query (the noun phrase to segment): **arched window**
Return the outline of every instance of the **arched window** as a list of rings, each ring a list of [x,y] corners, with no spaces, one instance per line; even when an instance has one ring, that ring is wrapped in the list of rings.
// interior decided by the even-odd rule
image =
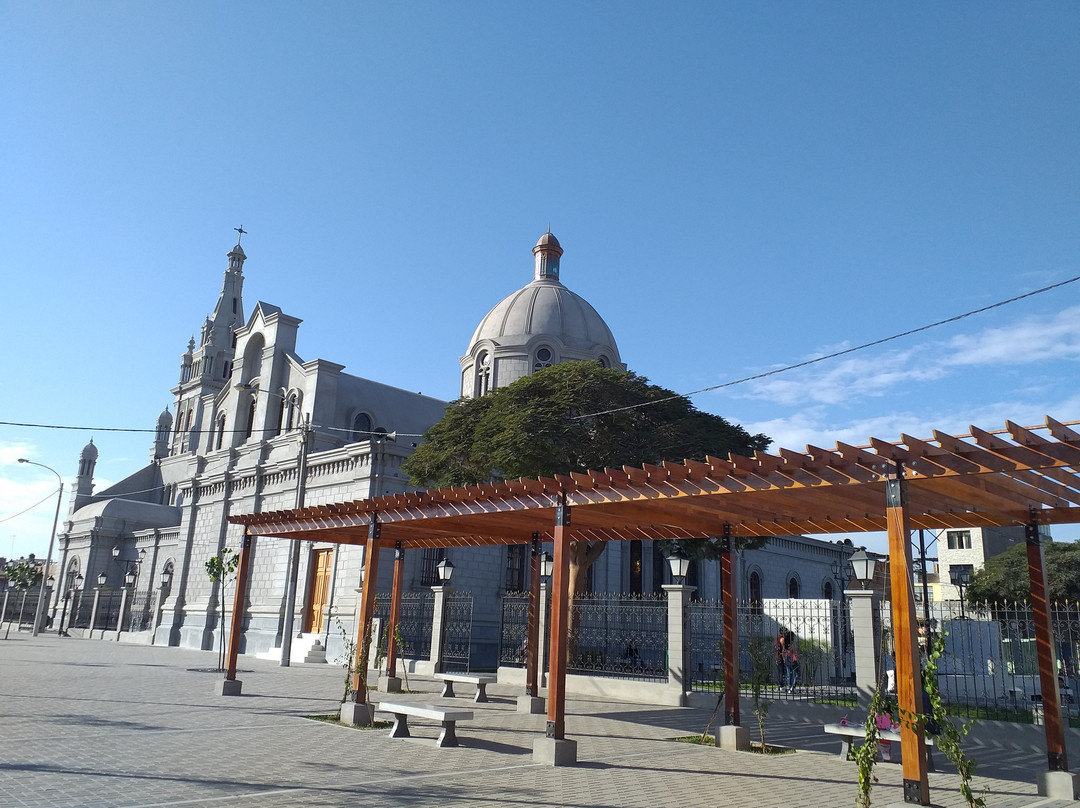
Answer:
[[[554,364],[555,357],[551,349],[545,345],[536,350],[533,368],[534,371],[550,367]]]
[[[217,419],[217,433],[215,443],[215,449],[219,450],[223,447],[226,421],[226,415],[222,412]]]
[[[788,583],[788,598],[796,598],[796,599],[800,597],[800,584],[798,578],[794,576],[790,576]]]
[[[491,390],[492,378],[491,355],[486,351],[482,351],[477,355],[475,367],[476,378],[475,389],[475,393],[477,397],[485,395]]]
[[[756,611],[760,611],[762,604],[762,579],[760,573],[756,570],[751,572],[749,579],[749,584],[748,589],[751,608]]]
[[[372,438],[373,426],[371,417],[367,413],[361,412],[354,415],[352,426],[352,441],[359,441],[369,440]]]
[[[826,580],[823,587],[823,597],[827,600],[832,600],[833,598],[834,591],[832,583]]]
[[[73,558],[69,563],[65,577],[65,590],[71,590],[75,585],[75,579],[80,573],[80,562],[78,558]]]
[[[254,430],[254,426],[256,417],[256,395],[253,393],[249,402],[248,406],[245,431],[245,439],[250,439]]]
[[[286,412],[285,417],[285,430],[290,431],[295,427],[299,425],[299,413],[300,407],[298,394],[294,392],[288,395],[285,405]]]
[[[610,360],[606,356],[602,355],[596,360],[602,368],[610,368]]]

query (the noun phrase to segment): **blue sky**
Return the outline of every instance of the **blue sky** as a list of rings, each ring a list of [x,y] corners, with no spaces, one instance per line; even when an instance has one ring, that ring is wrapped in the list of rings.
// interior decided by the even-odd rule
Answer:
[[[245,308],[263,299],[304,320],[297,352],[342,363],[347,371],[447,399],[457,395],[458,359],[485,311],[531,278],[531,247],[549,224],[564,246],[562,280],[606,317],[628,367],[680,393],[715,385],[920,326],[1080,275],[1079,6],[1072,2],[904,4],[828,3],[32,3],[0,2],[0,266],[5,282],[2,421],[151,429],[178,378],[180,354],[214,304],[237,225],[246,228]],[[983,426],[1080,419],[1080,282],[959,322],[791,373],[695,396],[694,402],[794,448]],[[151,436],[0,426],[0,555],[45,552],[55,499],[14,517],[56,488],[52,474],[14,463],[25,455],[72,477],[80,449],[92,435],[100,450],[98,486],[120,479],[147,461]]]

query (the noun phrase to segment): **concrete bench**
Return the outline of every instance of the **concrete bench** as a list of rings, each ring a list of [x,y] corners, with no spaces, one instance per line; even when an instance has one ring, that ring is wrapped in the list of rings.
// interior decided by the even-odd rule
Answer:
[[[825,724],[823,728],[825,733],[832,734],[840,736],[842,741],[840,754],[841,760],[847,760],[850,754],[853,741],[864,741],[866,732],[864,723],[856,723],[844,725],[838,724]],[[901,757],[899,753],[901,736],[898,731],[890,729],[878,729],[878,736],[880,740],[885,740],[891,743],[890,755],[892,762],[899,762]],[[932,749],[935,744],[933,735],[925,734],[925,741],[928,771],[936,771],[932,753]]]
[[[442,726],[442,731],[436,742],[437,747],[449,747],[458,745],[455,728],[456,722],[472,720],[474,716],[472,711],[442,708],[434,705],[402,702],[387,702],[383,701],[376,706],[376,711],[394,714],[395,719],[390,734],[391,738],[411,737],[407,721],[408,716],[439,721]]]
[[[474,700],[477,703],[483,703],[488,701],[486,693],[486,685],[497,683],[497,676],[489,674],[457,674],[437,673],[434,678],[443,682],[444,686],[441,696],[447,698],[452,698],[456,695],[453,688],[455,682],[475,685],[477,689]]]

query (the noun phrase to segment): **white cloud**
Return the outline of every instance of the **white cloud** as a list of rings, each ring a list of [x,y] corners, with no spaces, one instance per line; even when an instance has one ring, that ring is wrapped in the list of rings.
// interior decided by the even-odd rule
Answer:
[[[973,366],[993,364],[1018,364],[1052,360],[1080,360],[1080,306],[1066,309],[1052,316],[1043,318],[1028,318],[1001,328],[988,329],[972,335],[959,335],[944,345],[948,353],[942,358],[946,364],[956,366]]]

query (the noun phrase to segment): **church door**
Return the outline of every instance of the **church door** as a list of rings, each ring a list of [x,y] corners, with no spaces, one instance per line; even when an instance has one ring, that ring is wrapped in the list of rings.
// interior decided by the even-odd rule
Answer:
[[[330,592],[330,582],[333,564],[333,549],[314,550],[311,568],[311,574],[309,582],[310,603],[304,617],[304,625],[303,629],[305,633],[321,633],[324,629],[324,620]]]

